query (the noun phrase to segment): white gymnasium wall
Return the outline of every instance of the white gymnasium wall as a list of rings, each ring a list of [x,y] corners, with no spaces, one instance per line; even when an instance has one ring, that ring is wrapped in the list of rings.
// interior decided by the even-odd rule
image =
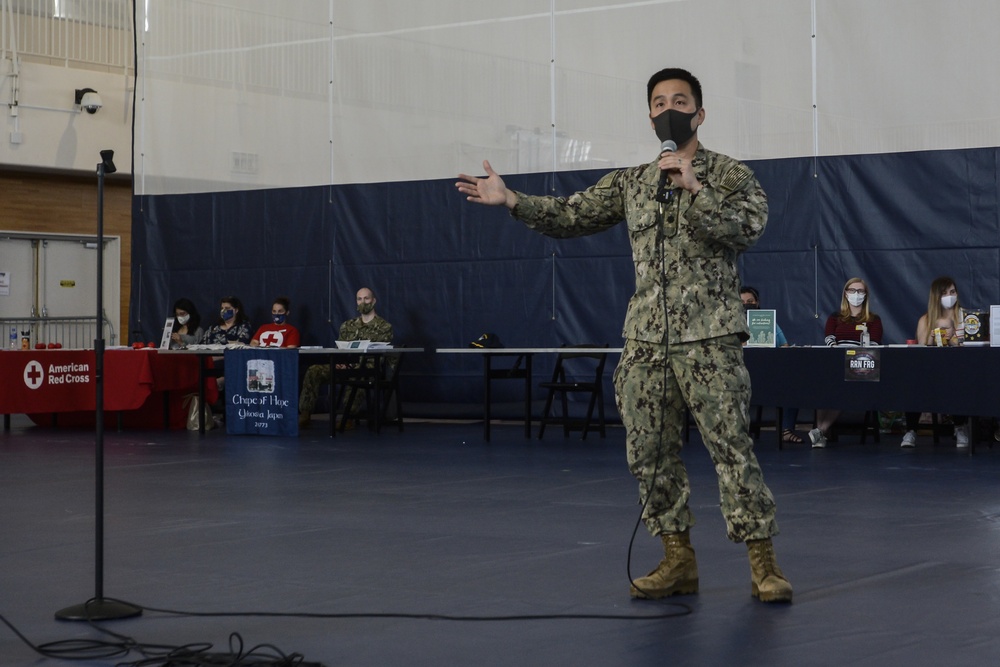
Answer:
[[[149,27],[139,48],[141,83],[138,191],[148,193],[433,179],[476,168],[485,156],[503,173],[614,167],[648,160],[658,145],[646,119],[645,81],[652,72],[667,65],[687,66],[706,82],[710,120],[704,136],[715,148],[750,158],[811,151],[810,4],[801,2],[612,2],[517,0],[499,3],[339,0],[314,4],[311,17],[296,3],[291,16],[274,17],[275,8],[249,4],[236,9],[200,2],[150,6]]]
[[[110,149],[115,150],[115,165],[123,172],[129,170],[131,149],[132,81],[126,74],[50,65],[26,60],[19,67],[16,115],[12,115],[11,101],[13,94],[9,76],[4,76],[5,84],[0,89],[0,112],[6,117],[0,124],[0,166],[53,169],[94,173],[100,159],[99,150]],[[94,115],[81,111],[74,104],[74,90],[88,87],[99,91],[104,106]],[[10,72],[10,60],[4,60],[0,65]]]
[[[115,149],[117,165],[126,171],[130,163],[131,144],[133,43],[131,1],[122,0],[0,0],[0,166],[94,172],[102,149]],[[74,90],[88,88],[99,91],[104,107],[94,115],[83,112],[74,103]]]
[[[1000,42],[995,34],[1000,23],[1000,2],[989,0],[827,0],[817,3],[817,71],[819,111],[819,153],[827,155],[898,152],[1000,146],[1000,87],[997,83]]]
[[[664,65],[690,68],[704,82],[708,117],[701,137],[711,148],[747,159],[1000,146],[1000,87],[994,83],[1000,47],[991,33],[1000,22],[1000,4],[994,0],[514,0],[500,3],[450,0],[175,0],[140,3],[135,151],[137,192],[151,194],[447,178],[477,168],[485,156],[503,173],[614,167],[649,160],[658,146],[646,119],[645,80]],[[76,72],[56,62],[22,64],[21,102],[66,107],[66,91],[97,80],[107,109],[91,118],[24,108],[0,139],[0,164],[92,170],[95,150],[108,146],[128,155],[131,86],[122,72]],[[0,104],[10,101],[9,54],[5,50]],[[13,146],[8,133],[19,122],[24,142]]]

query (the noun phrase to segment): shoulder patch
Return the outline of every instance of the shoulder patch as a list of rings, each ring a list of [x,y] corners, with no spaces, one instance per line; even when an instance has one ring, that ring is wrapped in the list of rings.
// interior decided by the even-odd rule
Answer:
[[[720,188],[729,191],[735,191],[745,184],[753,175],[752,171],[746,165],[738,164],[729,169],[723,176],[720,183]]]
[[[599,180],[595,186],[596,189],[608,189],[615,186],[621,172],[616,170],[605,175]]]

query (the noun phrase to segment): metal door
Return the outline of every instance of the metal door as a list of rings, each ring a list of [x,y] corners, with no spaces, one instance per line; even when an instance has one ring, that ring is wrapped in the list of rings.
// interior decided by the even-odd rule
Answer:
[[[68,347],[91,347],[95,336],[97,273],[97,238],[0,232],[0,272],[6,272],[9,294],[0,294],[0,323],[4,324],[4,333],[12,326],[31,331],[31,344],[59,342]],[[120,238],[107,236],[104,243],[103,274],[103,307],[106,318],[104,338],[108,345],[118,344],[117,325],[120,319]]]

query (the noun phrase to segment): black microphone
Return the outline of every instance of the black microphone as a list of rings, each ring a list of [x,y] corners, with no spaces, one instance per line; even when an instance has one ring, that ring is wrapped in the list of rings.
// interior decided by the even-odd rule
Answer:
[[[661,169],[656,198],[660,202],[666,202],[666,188],[668,177],[667,169]],[[675,152],[677,147],[676,143],[672,140],[668,139],[661,142],[661,154],[664,152]]]

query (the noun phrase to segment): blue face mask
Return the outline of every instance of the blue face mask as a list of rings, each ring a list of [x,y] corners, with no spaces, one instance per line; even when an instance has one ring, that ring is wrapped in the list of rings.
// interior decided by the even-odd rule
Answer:
[[[286,314],[273,314],[272,317],[274,323],[280,325],[284,323],[286,319]]]
[[[226,321],[234,317],[235,313],[235,309],[229,308],[228,309],[224,309],[220,311],[220,315],[223,320]]]

